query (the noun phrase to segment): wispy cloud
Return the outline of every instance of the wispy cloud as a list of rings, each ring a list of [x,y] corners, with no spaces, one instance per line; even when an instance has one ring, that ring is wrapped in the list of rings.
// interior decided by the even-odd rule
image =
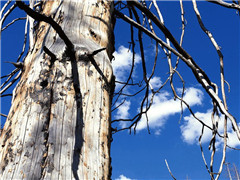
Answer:
[[[162,84],[161,78],[156,76],[152,76],[154,77],[150,79],[150,86],[154,89],[155,88],[159,88]]]
[[[149,118],[148,124],[150,128],[155,130],[155,134],[159,135],[160,133],[161,127],[163,127],[171,114],[172,115],[181,112],[181,108],[180,101],[176,100],[176,102],[168,92],[164,92],[157,95],[156,95],[152,106],[148,112],[148,120]],[[202,91],[196,88],[191,87],[187,89],[186,88],[186,92],[183,98],[190,106],[198,105],[202,104],[203,96],[203,95]],[[145,115],[138,124],[137,129],[139,131],[147,128],[147,123]],[[188,107],[184,106],[183,105],[183,110],[184,110]]]
[[[116,107],[119,106],[115,115],[114,116],[115,119],[125,119],[129,118],[130,114],[129,112],[130,108],[131,102],[126,100],[120,107],[119,104],[121,103],[116,103]],[[123,121],[121,122],[120,123],[121,128],[125,128],[127,125],[127,123]]]
[[[197,143],[198,145],[198,139],[201,133],[202,125],[191,115],[189,116],[184,117],[184,124],[179,128],[181,128],[182,136],[183,141],[189,144],[193,144]],[[228,145],[232,147],[239,147],[240,145],[240,143],[237,137],[235,132],[232,130],[231,123],[228,127]],[[195,113],[196,117],[197,117],[203,121],[206,124],[211,127],[212,127],[211,113],[211,110],[208,110],[204,113],[199,112]],[[207,128],[205,128],[203,137],[202,138],[202,143],[205,143],[210,142],[212,135],[212,131]],[[222,134],[223,134],[224,130],[224,120],[223,116],[221,116],[219,122],[219,133]],[[217,138],[217,140],[216,145],[219,146],[223,144],[223,139],[221,138]],[[240,128],[240,122],[238,125],[239,125]]]
[[[184,124],[180,127],[181,129],[183,141],[189,144],[191,144],[198,143],[198,139],[201,133],[202,127],[200,123],[191,115],[190,116],[186,116],[182,119],[184,119]],[[205,123],[209,126],[211,127],[211,114],[210,110],[205,113],[196,112],[195,115]],[[202,138],[202,142],[204,143],[208,141],[211,137],[211,132],[209,129],[205,128],[204,134]]]
[[[115,179],[118,180],[133,180],[129,178],[128,178],[125,176],[124,175],[120,175],[119,178]]]
[[[113,70],[117,80],[123,81],[124,80],[127,78],[126,73],[130,71],[132,64],[132,58],[133,54],[132,51],[127,48],[123,46],[120,46],[117,51],[114,52],[113,55],[115,58],[115,59],[112,63]],[[138,54],[135,54],[135,64],[137,64],[139,63],[141,58],[140,57]]]
[[[115,117],[117,119],[124,119],[129,118],[129,113],[130,105],[131,105],[130,101],[127,101],[127,99],[120,107],[119,104],[121,103],[116,103],[116,107],[119,106],[117,110],[117,114],[116,112]]]

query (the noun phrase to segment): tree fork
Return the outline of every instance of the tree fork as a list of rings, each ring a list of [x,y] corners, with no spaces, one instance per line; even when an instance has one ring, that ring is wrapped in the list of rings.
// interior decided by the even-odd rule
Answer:
[[[104,179],[109,179],[111,175],[110,152],[111,130],[110,118],[112,94],[114,86],[114,78],[111,65],[112,54],[114,50],[114,41],[113,30],[114,26],[113,11],[113,3],[106,1],[63,1],[58,0],[43,2],[43,13],[49,22],[43,22],[42,16],[36,20],[40,21],[32,51],[25,58],[22,76],[14,91],[12,105],[0,139],[1,148],[0,155],[1,159],[0,168],[1,179]],[[67,47],[73,44],[73,54],[69,55]],[[59,27],[63,30],[64,34],[58,34]],[[24,4],[16,3],[24,8]],[[54,23],[56,28],[52,27]]]

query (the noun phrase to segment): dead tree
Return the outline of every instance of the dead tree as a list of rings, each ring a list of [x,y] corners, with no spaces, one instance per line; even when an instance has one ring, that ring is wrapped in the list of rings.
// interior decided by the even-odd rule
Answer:
[[[155,95],[169,82],[175,99],[179,99],[182,105],[186,105],[191,113],[202,125],[202,134],[205,128],[211,129],[213,135],[209,146],[213,149],[210,168],[206,165],[211,179],[219,179],[225,160],[227,144],[227,122],[231,123],[239,140],[240,138],[240,131],[235,119],[228,110],[225,94],[225,87],[224,70],[222,53],[212,34],[207,29],[203,23],[195,0],[192,1],[195,12],[202,30],[208,35],[219,56],[220,66],[221,91],[222,97],[218,96],[218,87],[199,66],[187,51],[182,47],[185,25],[183,4],[180,0],[182,24],[182,35],[179,43],[165,25],[156,0],[149,2],[133,0],[125,3],[120,1],[68,1],[64,0],[46,1],[37,1],[31,0],[28,6],[20,1],[13,2],[10,8],[11,0],[2,7],[0,27],[1,32],[18,20],[26,20],[25,39],[23,49],[16,62],[11,62],[16,68],[13,72],[1,78],[8,78],[1,86],[1,97],[6,96],[5,92],[19,79],[17,84],[12,94],[12,105],[2,132],[0,141],[1,147],[0,155],[1,159],[0,170],[2,179],[14,179],[18,178],[29,179],[107,179],[111,178],[111,169],[110,146],[112,133],[124,130],[135,131],[139,121],[144,116],[148,119],[147,112],[151,107]],[[120,18],[130,24],[131,44],[133,55],[131,71],[126,82],[119,82],[124,85],[119,91],[114,93],[115,82],[111,62],[114,49],[114,37],[113,33],[115,18]],[[185,63],[192,72],[197,81],[208,94],[213,103],[212,126],[209,126],[196,116],[189,105],[183,99],[184,89],[184,81],[178,69],[179,60]],[[111,122],[111,107],[123,96],[133,96],[141,92],[145,93],[140,106],[140,112],[130,119],[119,119]],[[134,83],[132,74],[134,69],[135,42],[133,37],[134,27],[138,32],[138,37],[141,56],[143,79],[140,90],[130,95],[123,93],[123,89],[129,86],[139,85]],[[157,53],[160,46],[166,55],[169,68],[169,76],[164,84],[157,89],[153,89],[150,82],[156,69]],[[156,54],[151,73],[147,72],[142,37],[143,32],[156,42]],[[222,160],[217,173],[213,172],[213,159],[215,151],[215,140],[217,136],[224,138],[224,144]],[[6,18],[16,7],[26,12],[28,18],[17,18],[3,28],[2,26]],[[216,117],[221,113],[225,118],[225,129],[224,134],[219,134]],[[210,1],[228,8],[240,10],[239,2],[227,3],[220,0]],[[180,95],[176,92],[173,79],[177,75],[182,80],[183,91]],[[125,121],[131,122],[128,127],[111,129],[111,123],[115,123]],[[29,33],[29,48],[26,56],[22,57],[24,53],[28,33]],[[165,36],[165,41],[156,34],[156,30],[160,30]],[[174,65],[171,58],[172,54],[179,58]],[[123,13],[122,9],[128,9],[129,14]],[[153,14],[151,7],[156,9],[157,14]],[[201,134],[199,141],[201,147]],[[112,104],[113,94],[115,99]],[[28,32],[28,23],[30,28]]]
[[[3,130],[1,138],[1,173],[3,179],[17,178],[36,179],[66,179],[70,178],[81,179],[108,179],[110,175],[110,155],[109,157],[111,134],[110,127],[110,111],[112,87],[112,80],[111,55],[113,51],[113,21],[111,17],[113,10],[113,4],[107,1],[100,3],[89,1],[44,1],[41,6],[42,10],[39,14],[21,1],[16,1],[14,5],[25,11],[30,17],[39,22],[38,27],[33,38],[33,46],[29,48],[28,54],[25,58],[23,67],[20,71],[21,78],[13,93],[13,103]]]

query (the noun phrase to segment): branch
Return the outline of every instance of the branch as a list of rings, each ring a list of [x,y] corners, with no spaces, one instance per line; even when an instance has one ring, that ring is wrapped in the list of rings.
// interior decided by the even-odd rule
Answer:
[[[2,95],[1,93],[0,97],[12,96],[12,94],[6,94]]]
[[[6,8],[11,2],[13,0],[8,0],[1,9],[0,14],[1,19],[2,18],[2,14],[3,12]]]
[[[185,14],[182,0],[180,0],[181,15],[182,29],[181,37],[180,40],[180,44],[179,42],[180,46],[182,46],[184,34],[185,34],[185,23],[186,21],[184,15]],[[177,59],[176,64],[174,69],[176,69],[178,65],[179,61],[179,57],[177,57]]]
[[[10,87],[14,84],[14,82],[18,80],[22,73],[22,71],[20,71],[16,77],[4,88],[0,91],[0,95],[2,95],[2,93],[3,93]]]
[[[59,24],[56,23],[50,16],[48,17],[39,13],[36,12],[30,8],[21,1],[16,1],[16,5],[21,9],[25,11],[28,15],[38,21],[43,21],[50,24],[53,28],[58,34],[61,39],[63,40],[66,45],[68,49],[69,50],[73,50],[74,46],[67,36],[66,35]]]
[[[201,134],[199,138],[199,144],[202,156],[202,158],[204,162],[206,168],[211,178],[211,180],[214,180],[213,172],[210,172],[210,171],[207,164],[203,150],[202,144],[201,141],[204,131],[204,126],[202,126],[202,129]]]
[[[115,104],[119,98],[123,91],[126,86],[129,85],[129,82],[132,77],[133,69],[134,71],[135,61],[135,47],[134,36],[133,25],[130,24],[131,40],[131,44],[130,44],[132,48],[132,63],[130,72],[128,76],[128,79],[127,80],[118,92],[118,94],[117,92],[118,96],[113,104],[114,106]],[[132,12],[130,8],[128,7],[130,18],[132,18]],[[115,82],[117,82],[116,80]]]
[[[87,58],[88,57],[90,61],[98,72],[102,77],[107,87],[108,92],[109,91],[110,85],[106,77],[100,68],[97,64],[94,58],[94,56],[102,51],[103,51],[107,48],[101,48],[99,49],[94,51],[90,54],[87,54]]]
[[[170,169],[166,159],[165,158],[165,163],[167,167],[170,174],[174,180],[176,180],[176,179],[173,175]]]
[[[17,18],[15,19],[4,27],[4,28],[1,29],[1,31],[3,31],[11,25],[17,21],[21,20],[25,20],[27,18],[25,17],[19,17],[21,18]]]
[[[43,51],[50,56],[50,66],[49,67],[51,68],[55,61],[57,59],[55,54],[50,51],[45,45],[43,48]]]
[[[9,74],[1,77],[1,79],[7,77],[8,77],[1,86],[0,89],[2,89],[5,85],[6,84],[7,84],[12,77],[21,69],[17,68],[14,70]]]
[[[226,110],[228,110],[227,105],[225,92],[224,81],[225,83],[224,76],[224,68],[223,59],[223,55],[221,51],[219,46],[215,40],[212,34],[204,25],[201,18],[200,12],[198,10],[196,0],[192,0],[193,5],[194,9],[195,12],[199,23],[201,28],[207,35],[211,41],[217,52],[219,57],[220,62],[220,66],[221,82],[221,86],[222,94],[224,105]]]
[[[153,38],[169,50],[170,50],[176,55],[180,57],[191,69],[198,82],[200,83],[209,95],[218,105],[218,106],[222,113],[228,116],[232,123],[239,140],[240,140],[240,131],[238,126],[237,125],[235,118],[226,110],[222,101],[215,93],[211,87],[212,82],[210,81],[208,77],[205,73],[195,62],[190,55],[186,53],[186,51],[182,49],[182,48],[176,41],[173,37],[172,34],[169,38],[179,52],[177,52],[174,48],[170,47],[158,37],[156,36],[148,30],[125,15],[117,11],[116,10],[115,14],[127,22],[140,29],[148,35]],[[134,0],[130,2],[138,5],[136,6],[141,8],[138,9],[145,11],[149,14],[151,14],[152,15],[148,15],[154,19],[155,24],[159,25],[159,27],[164,27],[163,30],[166,30],[166,27],[162,25],[162,24],[156,17],[156,16],[151,13],[148,9],[144,9],[139,3]],[[167,31],[163,33],[166,35],[171,32]]]
[[[20,61],[21,58],[25,51],[27,40],[28,29],[28,25],[29,17],[27,17],[25,25],[25,31],[23,44],[22,51],[19,55],[17,61],[17,62]]]
[[[7,115],[0,113],[0,116],[7,117]]]
[[[14,65],[15,67],[19,69],[23,69],[23,65],[24,66],[22,62],[16,62],[18,63],[6,61],[5,63],[9,63]]]
[[[124,104],[126,100],[126,98],[124,98],[124,100],[118,105],[113,109],[110,111],[113,112],[114,111]]]
[[[231,164],[226,162],[224,164],[226,165],[229,178],[229,180],[232,180],[231,174],[229,168],[229,166],[227,165]]]
[[[215,179],[218,180],[222,171],[224,163],[225,163],[226,155],[227,141],[227,135],[228,137],[227,132],[227,116],[225,116],[224,123],[224,141],[223,150],[222,155],[223,153],[222,158],[222,160],[220,165],[218,173]]]
[[[225,2],[221,0],[206,0],[206,1],[216,4],[220,5],[227,8],[235,9],[239,11],[240,11],[240,5],[239,4],[231,3],[233,4]]]
[[[16,3],[13,4],[4,15],[2,18],[2,14],[4,10],[11,1],[8,1],[5,5],[7,6],[4,6],[0,13],[1,14],[0,18],[1,16],[0,25],[0,31],[2,28],[2,26],[4,22],[7,17],[16,7]],[[1,38],[1,30],[0,32],[0,40]]]
[[[34,19],[30,17],[28,17],[29,21],[29,49],[32,50],[34,41],[34,35],[32,34],[34,34],[33,30],[34,32]],[[36,0],[29,0],[29,5],[32,10],[34,6],[34,1]]]

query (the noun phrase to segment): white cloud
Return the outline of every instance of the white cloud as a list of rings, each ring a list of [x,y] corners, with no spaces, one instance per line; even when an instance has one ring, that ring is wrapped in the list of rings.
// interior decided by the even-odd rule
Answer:
[[[180,127],[181,129],[183,141],[189,144],[193,144],[197,143],[198,145],[198,139],[201,133],[202,126],[200,122],[199,122],[191,115],[189,116],[184,117],[184,124]],[[228,145],[232,147],[239,147],[240,143],[235,132],[233,131],[230,122],[228,128]],[[206,124],[211,127],[212,127],[211,113],[211,110],[206,111],[208,112],[203,113],[199,112],[195,113],[196,116]],[[202,143],[209,143],[211,139],[212,135],[212,131],[207,128],[204,129],[204,134],[202,138]],[[224,120],[223,116],[221,116],[219,122],[219,133],[223,135],[224,129]],[[217,141],[216,143],[217,147],[218,147],[223,144],[223,139],[218,137],[217,136]],[[239,125],[240,127],[240,122]]]
[[[127,176],[121,175],[120,174],[119,178],[115,179],[118,180],[130,180],[132,179],[125,177]]]
[[[180,127],[181,129],[183,141],[189,144],[193,144],[198,142],[198,139],[201,133],[202,127],[201,123],[200,123],[191,115],[189,116],[185,116],[184,119],[184,124]],[[206,113],[202,113],[198,112],[194,114],[205,123],[211,127],[211,113],[212,112],[208,111]],[[204,134],[202,138],[202,143],[204,143],[208,141],[211,137],[211,132],[209,129],[205,128],[204,130]]]
[[[117,112],[115,116],[116,119],[125,119],[129,117],[129,113],[130,105],[131,105],[130,101],[127,101],[127,100],[120,106],[118,105],[121,103],[116,103],[116,107],[119,106],[117,110]]]
[[[232,126],[231,129],[231,130],[228,134],[228,145],[231,147],[240,147],[240,143],[239,138],[238,140],[236,133],[232,130]],[[240,127],[240,123],[238,123],[239,129]]]
[[[161,127],[163,127],[168,119],[169,116],[181,112],[181,108],[180,101],[178,100],[174,101],[168,92],[164,92],[155,96],[152,107],[149,109],[148,114],[148,124],[150,128],[155,130],[156,132],[155,134],[159,135],[160,133]],[[187,89],[183,98],[190,106],[199,105],[202,103],[203,95],[202,91],[198,89],[192,87]],[[147,123],[146,118],[144,115],[138,124],[137,129],[138,131],[142,130],[147,128]],[[183,110],[185,110],[187,106],[183,105]]]
[[[114,114],[115,119],[125,119],[129,118],[130,114],[129,113],[131,102],[126,100],[120,107],[119,104],[121,103],[116,103],[116,107],[119,106],[115,115]],[[125,128],[127,126],[127,122],[121,121],[120,124],[121,128]]]
[[[116,59],[112,61],[112,64],[113,70],[117,80],[123,80],[127,78],[126,75],[127,72],[131,72],[130,71],[132,64],[132,57],[133,53],[127,48],[123,46],[120,46],[117,51],[114,52],[113,55],[115,58]],[[140,62],[141,59],[139,55],[137,54],[135,54],[135,62],[136,64]]]
[[[157,136],[161,134],[161,130],[160,129],[156,129],[158,130],[155,130],[154,134]]]
[[[159,88],[162,84],[161,78],[156,76],[154,76],[154,77],[150,79],[150,84],[154,90],[154,88]]]

